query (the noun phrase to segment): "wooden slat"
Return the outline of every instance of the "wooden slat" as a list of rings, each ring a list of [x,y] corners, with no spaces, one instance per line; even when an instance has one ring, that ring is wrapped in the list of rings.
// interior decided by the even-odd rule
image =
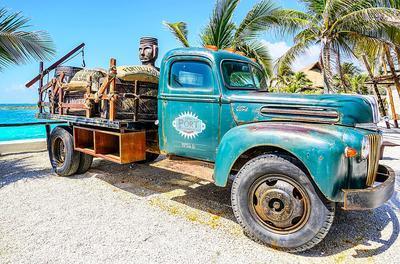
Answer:
[[[127,133],[121,134],[120,139],[120,147],[121,159],[121,163],[127,163],[135,161],[145,160],[146,156],[146,136],[144,131],[140,131],[142,132]]]
[[[79,149],[86,153],[91,152],[87,154],[94,154],[94,131],[90,129],[77,127],[74,127],[74,143],[75,149]]]
[[[116,107],[115,100],[113,99],[109,101],[109,119],[112,121],[114,121],[116,116]],[[116,80],[117,79],[113,78],[110,84],[109,93],[113,95],[115,91],[116,81]],[[110,69],[115,69],[116,65],[116,59],[112,58],[110,61]]]
[[[85,110],[88,108],[84,105],[86,104],[72,103],[61,103],[61,107],[63,108],[78,109]]]

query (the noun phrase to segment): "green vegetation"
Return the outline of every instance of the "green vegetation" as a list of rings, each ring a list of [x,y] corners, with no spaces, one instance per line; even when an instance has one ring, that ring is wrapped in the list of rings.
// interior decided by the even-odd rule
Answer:
[[[275,5],[272,0],[263,0],[256,4],[238,25],[234,23],[232,19],[239,0],[216,0],[216,4],[209,21],[200,35],[201,45],[212,45],[220,49],[232,48],[234,50],[243,52],[246,56],[256,59],[259,64],[263,66],[270,79],[270,91],[289,92],[320,93],[321,89],[316,87],[304,72],[295,73],[291,68],[292,63],[311,47],[316,45],[320,47],[319,62],[321,66],[325,93],[336,92],[343,93],[374,94],[382,107],[381,93],[385,90],[375,81],[377,76],[391,74],[400,93],[400,81],[396,73],[400,64],[400,0],[298,0],[305,5],[305,11],[285,9]],[[272,31],[282,36],[292,36],[294,44],[276,63],[274,68],[266,43],[259,39],[261,32]],[[171,23],[163,22],[185,47],[189,47],[187,24],[183,22]],[[358,61],[366,70],[366,74],[354,63]]]
[[[361,43],[367,43],[372,42],[376,44],[385,43],[391,40],[383,31],[388,28],[394,29],[400,24],[400,11],[394,8],[391,8],[384,4],[387,1],[365,0],[305,0],[301,1],[306,5],[307,12],[298,12],[298,20],[290,25],[289,30],[295,32],[294,40],[294,44],[285,55],[280,58],[278,63],[279,67],[288,66],[300,55],[313,45],[319,45],[321,49],[320,60],[322,66],[326,91],[338,92],[333,83],[333,62],[339,67],[338,72],[341,73],[341,56],[344,55],[350,58],[359,57],[353,50]]]
[[[259,2],[248,12],[243,20],[238,24],[233,23],[233,17],[238,4],[240,0],[217,0],[213,11],[209,21],[200,35],[201,42],[203,46],[210,45],[215,46],[219,49],[230,49],[244,53],[247,57],[254,58],[263,68],[268,76],[272,76],[272,60],[267,46],[265,42],[259,39],[260,34],[268,30],[292,24],[293,15],[293,11],[289,10],[284,10],[275,5],[272,0],[263,0]],[[183,22],[172,23],[164,22],[164,25],[168,27],[174,35],[181,43],[185,47],[189,47],[189,42],[187,38],[187,24]]]
[[[312,85],[313,87],[313,82],[308,78],[304,72],[294,72],[288,67],[284,67],[286,68],[281,68],[279,72],[271,80],[271,92],[298,93],[302,92],[307,93],[319,93],[319,90],[313,90]]]
[[[28,24],[30,20],[22,16],[21,13],[10,13],[4,8],[0,8],[0,70],[4,69],[7,66],[24,63],[32,59],[39,60],[46,60],[51,58],[55,52],[51,38],[45,31],[26,31],[29,26]]]

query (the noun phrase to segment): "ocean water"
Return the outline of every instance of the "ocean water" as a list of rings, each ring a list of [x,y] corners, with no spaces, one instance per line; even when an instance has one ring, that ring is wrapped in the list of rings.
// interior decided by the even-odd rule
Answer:
[[[36,105],[32,104],[0,104],[0,124],[20,123],[35,122],[46,121],[44,120],[36,119],[35,115],[37,111]],[[37,139],[46,137],[45,127],[41,125],[39,126],[15,127],[0,127],[0,141],[20,140],[27,139]]]

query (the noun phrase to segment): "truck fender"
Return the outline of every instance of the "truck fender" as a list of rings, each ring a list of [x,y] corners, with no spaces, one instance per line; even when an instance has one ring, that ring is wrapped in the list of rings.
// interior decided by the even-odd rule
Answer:
[[[343,141],[343,132],[330,125],[289,123],[264,123],[255,123],[238,126],[233,128],[224,135],[218,147],[215,163],[214,172],[214,179],[217,186],[226,186],[228,178],[231,172],[233,166],[239,157],[248,150],[258,147],[270,147],[284,150],[290,153],[302,162],[314,182],[325,197],[332,201],[341,201],[341,189],[346,185],[348,166],[348,162],[344,155],[345,145]]]

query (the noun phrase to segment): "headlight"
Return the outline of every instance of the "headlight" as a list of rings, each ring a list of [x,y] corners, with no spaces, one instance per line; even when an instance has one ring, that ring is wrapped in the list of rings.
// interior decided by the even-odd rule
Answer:
[[[369,155],[370,151],[370,144],[369,140],[367,136],[364,136],[362,141],[361,154],[361,158],[363,159],[367,159]]]

